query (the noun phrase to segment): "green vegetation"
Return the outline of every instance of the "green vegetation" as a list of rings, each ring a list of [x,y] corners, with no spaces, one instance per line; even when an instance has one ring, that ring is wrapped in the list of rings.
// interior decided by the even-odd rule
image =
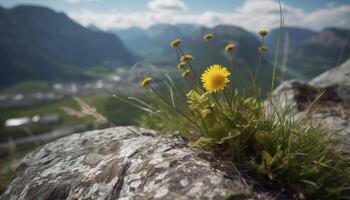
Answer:
[[[27,93],[44,90],[49,88],[49,84],[47,82],[43,81],[22,81],[8,88],[3,90],[3,92],[8,93]]]
[[[7,30],[8,35],[0,35],[0,50],[2,57],[0,61],[1,68],[0,81],[0,86],[5,86],[14,84],[24,80],[61,81],[79,81],[90,80],[95,77],[96,73],[84,73],[86,69],[93,68],[96,66],[103,66],[107,68],[127,66],[134,64],[135,60],[134,56],[127,50],[117,36],[101,31],[92,31],[78,24],[65,15],[43,7],[24,5],[0,10],[0,30]]]
[[[112,70],[107,68],[103,66],[95,66],[97,67],[93,67],[88,69],[83,72],[83,74],[89,77],[99,79],[105,79],[112,71]]]
[[[94,118],[76,118],[76,117],[67,115],[60,107],[70,107],[74,108],[79,109],[77,103],[71,98],[61,100],[59,101],[46,103],[34,106],[20,108],[0,109],[1,114],[0,119],[2,125],[6,119],[11,118],[31,116],[39,115],[52,114],[59,114],[63,120],[60,124],[53,126],[36,126],[30,127],[30,131],[34,134],[38,134],[52,130],[54,128],[73,125],[78,124],[89,124],[94,122]],[[116,101],[109,93],[103,92],[96,92],[81,97],[82,100],[91,106],[96,108],[98,112],[107,117],[109,121],[116,125],[129,125],[133,124],[133,121],[141,112],[137,110],[136,111],[129,105],[122,102]],[[7,141],[7,137],[16,138],[26,136],[28,134],[25,129],[5,129],[4,127],[0,127],[0,141]]]
[[[139,99],[129,99],[132,104],[149,113],[139,118],[140,125],[170,133],[177,131],[192,141],[193,147],[204,149],[214,152],[220,159],[231,160],[247,174],[267,186],[278,189],[286,188],[287,195],[301,194],[311,199],[345,199],[350,189],[350,160],[340,153],[335,147],[337,143],[330,138],[330,131],[319,125],[314,124],[303,115],[297,118],[293,117],[289,106],[283,107],[268,95],[266,101],[262,97],[261,88],[256,84],[257,70],[253,72],[246,66],[251,78],[251,87],[244,92],[238,92],[234,83],[236,77],[240,75],[241,68],[236,68],[233,61],[230,68],[215,64],[209,67],[199,76],[194,68],[191,55],[185,54],[182,48],[182,40],[176,39],[170,43],[177,51],[179,62],[186,62],[180,65],[185,88],[178,88],[171,79],[167,80],[168,92],[160,91],[154,88],[152,84],[152,77],[145,77],[141,84],[144,88],[148,88],[151,94],[158,99],[152,103],[146,102]],[[277,47],[272,72],[271,91],[274,89],[277,75],[276,68],[278,61],[278,49]],[[266,29],[259,32],[261,36],[259,51],[263,54],[268,50],[264,45],[264,37],[267,33]],[[228,44],[225,49],[228,55],[233,55],[234,45]],[[310,105],[308,110],[312,110],[313,103],[317,101],[317,97]],[[215,39],[215,35],[209,39],[204,41]],[[121,97],[119,98],[124,101],[129,100]],[[184,96],[181,91],[187,91]],[[280,44],[280,35],[277,43]]]
[[[174,109],[165,107],[166,103],[157,108],[159,112],[153,112],[140,118],[139,125],[159,130],[166,133],[173,133],[177,131],[193,141],[193,147],[202,148],[215,152],[219,158],[233,160],[240,168],[250,169],[248,175],[255,177],[259,181],[276,188],[289,188],[288,194],[301,193],[310,198],[322,198],[329,199],[342,198],[349,189],[350,183],[350,159],[344,159],[342,154],[335,150],[336,141],[330,140],[330,132],[322,127],[305,122],[307,118],[301,117],[294,120],[289,114],[289,110],[275,110],[267,114],[266,109],[258,98],[239,95],[233,95],[228,103],[223,96],[217,96],[220,100],[216,101],[210,93],[198,93],[192,90],[188,95],[188,105],[189,111],[185,114],[190,116],[194,123],[178,114],[174,117]],[[270,102],[275,108],[279,106]],[[151,106],[149,109],[156,109]]]

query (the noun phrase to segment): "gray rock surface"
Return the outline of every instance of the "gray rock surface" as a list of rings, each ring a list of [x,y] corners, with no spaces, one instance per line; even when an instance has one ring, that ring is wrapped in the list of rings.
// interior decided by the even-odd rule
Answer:
[[[185,141],[179,137],[157,137],[154,131],[132,127],[117,127],[103,130],[99,130],[72,135],[47,144],[41,148],[29,154],[22,160],[15,173],[15,177],[6,192],[2,195],[1,200],[27,199],[49,200],[56,199],[159,199],[222,199],[229,194],[244,192],[247,188],[245,182],[231,169],[230,173],[214,169],[209,162],[196,156],[197,154],[191,150]]]

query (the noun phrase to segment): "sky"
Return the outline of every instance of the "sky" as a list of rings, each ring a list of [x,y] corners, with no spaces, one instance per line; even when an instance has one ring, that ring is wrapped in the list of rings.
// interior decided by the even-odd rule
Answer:
[[[146,28],[158,23],[168,23],[172,24],[183,23],[192,23],[212,27],[219,24],[228,24],[240,26],[248,30],[253,31],[263,28],[271,29],[279,26],[279,5],[277,0],[0,0],[0,5],[7,8],[10,8],[17,5],[38,5],[48,7],[59,12],[64,12],[73,19],[82,25],[87,26],[92,24],[104,30],[110,29],[136,27]],[[285,25],[290,26],[296,26],[318,30],[328,27],[337,27],[350,29],[350,0],[282,0],[282,8],[285,15]]]

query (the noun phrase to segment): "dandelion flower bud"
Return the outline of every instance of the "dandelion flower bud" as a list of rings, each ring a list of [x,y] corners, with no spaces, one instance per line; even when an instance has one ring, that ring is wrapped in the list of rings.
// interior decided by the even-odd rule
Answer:
[[[140,86],[143,87],[147,87],[149,84],[150,86],[150,84],[152,80],[152,78],[150,77],[146,77],[141,81]]]
[[[181,68],[185,67],[185,65],[186,63],[182,61],[183,62],[178,63],[177,67],[180,69]]]
[[[182,73],[182,77],[186,77],[189,76],[190,72],[190,70],[188,69],[184,70]]]
[[[259,45],[258,50],[263,53],[268,51],[268,48],[265,46],[260,46]]]
[[[176,39],[172,41],[171,40],[170,46],[172,47],[176,47],[182,44],[182,40],[180,39]]]
[[[181,56],[181,61],[184,62],[189,61],[193,59],[193,56],[188,54],[186,55]]]
[[[260,29],[258,32],[260,36],[261,35],[263,37],[267,35],[268,34],[268,30],[264,29]]]
[[[213,38],[213,34],[211,33],[207,33],[209,34],[205,34],[203,37],[203,40],[208,41],[212,39]]]
[[[232,43],[230,43],[225,46],[225,51],[227,52],[231,51],[235,49],[235,45]]]

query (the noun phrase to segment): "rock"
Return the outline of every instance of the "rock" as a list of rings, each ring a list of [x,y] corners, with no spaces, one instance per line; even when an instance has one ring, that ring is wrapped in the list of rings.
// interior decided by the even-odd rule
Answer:
[[[338,147],[345,153],[350,153],[350,59],[341,65],[330,70],[320,75],[313,79],[308,83],[303,83],[295,80],[287,81],[280,85],[273,93],[272,98],[277,107],[284,109],[288,104],[288,109],[290,109],[292,114],[297,117],[309,111],[311,101],[312,102],[318,98],[311,110],[312,110],[313,114],[308,116],[316,122],[321,124],[326,128],[335,133],[335,138],[339,139],[342,144]],[[270,111],[272,109],[269,102],[267,102]],[[321,97],[320,94],[324,89],[324,93]]]
[[[27,155],[20,163],[15,173],[15,177],[5,193],[1,196],[0,200],[25,199],[38,199],[42,200],[63,199],[166,199],[221,199],[233,193],[242,193],[248,189],[244,181],[231,167],[229,173],[222,170],[217,170],[212,167],[209,161],[199,158],[182,138],[177,136],[165,137],[156,136],[154,131],[132,127],[116,127],[103,130],[98,130],[72,135],[47,144],[41,148]]]
[[[350,59],[349,59],[339,66],[329,70],[316,77],[310,81],[310,84],[314,85],[318,85],[320,87],[324,87],[332,85],[339,85],[337,84],[344,85],[350,85],[350,78],[349,80],[350,74]]]
[[[310,81],[310,85],[317,87],[330,88],[334,88],[334,89],[339,97],[344,101],[350,102],[350,59],[348,59],[348,60],[338,67],[332,69],[323,73]]]

